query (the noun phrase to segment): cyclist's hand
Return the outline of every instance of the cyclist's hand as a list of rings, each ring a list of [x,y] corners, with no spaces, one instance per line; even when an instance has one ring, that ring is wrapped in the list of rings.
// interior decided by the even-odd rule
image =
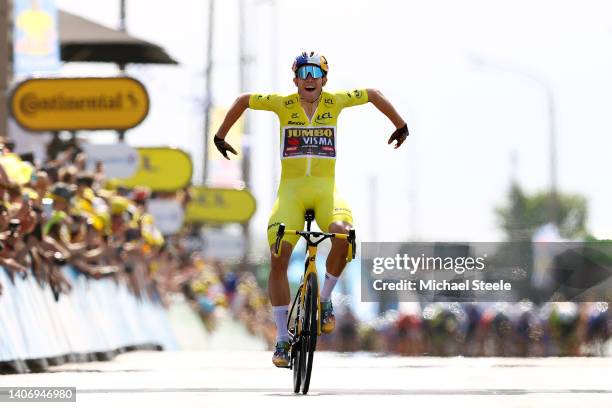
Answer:
[[[222,155],[227,159],[229,160],[229,158],[227,154],[228,151],[236,155],[238,154],[234,148],[228,143],[223,139],[216,136],[214,138],[214,143],[217,148]]]
[[[407,124],[402,127],[395,130],[391,136],[388,141],[388,145],[395,141],[397,142],[394,148],[396,149],[400,147],[406,139],[409,134]]]

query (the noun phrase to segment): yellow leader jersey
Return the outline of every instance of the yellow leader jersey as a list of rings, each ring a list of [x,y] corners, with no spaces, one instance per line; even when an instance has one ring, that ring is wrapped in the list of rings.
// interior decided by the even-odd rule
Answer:
[[[310,122],[302,107],[297,93],[286,96],[275,94],[266,95],[258,94],[251,94],[249,102],[249,107],[256,110],[266,110],[276,112],[280,122],[280,155],[282,168],[281,179],[294,178],[307,176],[326,177],[334,178],[335,172],[335,162],[337,150],[337,120],[342,109],[348,107],[360,105],[368,102],[368,96],[365,88],[351,91],[343,91],[334,93],[322,92],[315,112]]]

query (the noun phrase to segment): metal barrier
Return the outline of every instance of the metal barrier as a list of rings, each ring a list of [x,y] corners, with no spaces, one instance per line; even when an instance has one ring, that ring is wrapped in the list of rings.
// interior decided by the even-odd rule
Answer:
[[[94,280],[87,277],[71,266],[65,266],[63,271],[73,287],[68,295],[61,294],[57,302],[49,285],[39,284],[31,272],[24,278],[18,275],[12,281],[7,271],[0,267],[0,283],[4,290],[0,297],[0,372],[44,371],[48,366],[68,362],[99,360],[107,360],[119,352],[138,348],[173,350],[178,348],[170,324],[166,310],[158,299],[151,299],[144,294],[141,299],[133,295],[126,286],[111,279]]]

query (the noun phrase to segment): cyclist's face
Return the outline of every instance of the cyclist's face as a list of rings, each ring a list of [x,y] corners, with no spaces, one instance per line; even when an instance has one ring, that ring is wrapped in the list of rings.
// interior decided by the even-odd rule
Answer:
[[[302,79],[298,77],[294,78],[294,83],[298,89],[298,93],[301,98],[306,101],[313,101],[317,99],[322,91],[322,87],[327,83],[327,77],[324,77],[315,79],[309,75],[306,79]]]

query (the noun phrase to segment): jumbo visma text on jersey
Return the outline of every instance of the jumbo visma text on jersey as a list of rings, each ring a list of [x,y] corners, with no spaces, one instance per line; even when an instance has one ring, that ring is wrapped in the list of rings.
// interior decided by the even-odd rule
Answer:
[[[311,157],[315,156],[319,158],[336,158],[335,133],[336,127],[298,128],[282,128],[283,137],[281,149],[283,159],[284,158]]]

